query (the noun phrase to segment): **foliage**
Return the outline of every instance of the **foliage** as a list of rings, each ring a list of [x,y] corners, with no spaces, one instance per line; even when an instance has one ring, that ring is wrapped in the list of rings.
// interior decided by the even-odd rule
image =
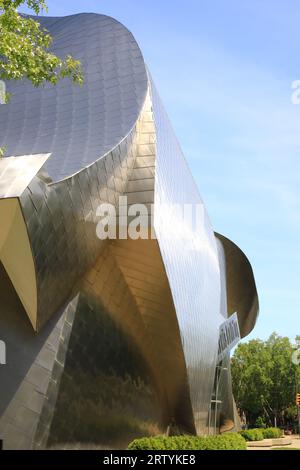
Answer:
[[[76,83],[82,84],[83,78],[80,63],[69,55],[62,59],[48,51],[51,45],[52,39],[46,30],[42,28],[38,22],[31,18],[18,13],[17,8],[21,6],[28,6],[37,16],[41,11],[46,9],[46,3],[42,0],[0,0],[0,79],[5,80],[19,80],[25,78],[31,81],[33,85],[38,86],[46,82],[55,84],[62,78],[69,77]]]
[[[167,437],[163,436],[152,437],[148,438],[136,439],[128,446],[128,450],[246,450],[246,441],[239,433],[234,433],[222,434],[224,435],[202,437],[190,436],[188,435]]]
[[[260,428],[256,428],[240,431],[240,435],[247,441],[257,441],[265,439],[273,439],[282,437],[282,432],[280,428],[269,427],[271,428],[269,428],[264,429]]]
[[[263,430],[263,435],[264,439],[273,439],[282,437],[282,430],[279,428],[272,427],[264,429]]]
[[[295,405],[293,405],[285,409],[284,414],[284,418],[288,426],[290,426],[297,421],[297,406]]]
[[[296,383],[300,384],[300,367],[294,364],[291,359],[292,354],[294,350],[289,338],[279,336],[274,332],[267,341],[255,339],[246,343],[242,343],[237,347],[233,356],[231,365],[233,384],[233,391],[238,408],[245,413],[248,423],[254,425],[259,415],[267,424],[273,424],[275,416],[279,425],[286,425],[284,414],[286,409],[294,404],[295,397]]]
[[[255,429],[251,429],[240,431],[240,435],[247,441],[259,441],[264,439],[264,437],[263,430],[254,428]]]
[[[36,87],[48,82],[54,85],[61,79],[68,77],[75,83],[79,84],[83,84],[83,75],[80,62],[69,55],[64,58],[59,57],[50,52],[50,48],[52,40],[46,29],[42,28],[37,21],[27,16],[19,14],[17,9],[21,6],[27,6],[34,13],[38,15],[47,8],[45,0],[0,0],[0,80],[20,80],[26,78]],[[4,156],[5,151],[5,147],[0,147],[0,158]],[[4,102],[8,102],[10,95],[9,93],[4,93]]]
[[[256,428],[265,428],[267,427],[265,421],[263,417],[259,416],[256,420],[255,425]]]

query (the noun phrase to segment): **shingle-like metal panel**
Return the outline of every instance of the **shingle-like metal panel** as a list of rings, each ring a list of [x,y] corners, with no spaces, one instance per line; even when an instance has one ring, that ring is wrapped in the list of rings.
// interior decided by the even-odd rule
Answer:
[[[21,196],[24,191],[48,159],[51,154],[44,154],[40,155],[29,155],[18,157],[0,158],[0,199],[15,197]]]
[[[27,81],[7,82],[7,92],[13,93],[9,104],[0,106],[0,146],[6,146],[6,155],[18,155],[44,153],[51,153],[51,157],[46,165],[46,169],[55,182],[75,173],[94,162],[117,145],[130,131],[139,116],[147,91],[147,77],[144,62],[138,46],[131,33],[117,21],[106,16],[94,14],[80,14],[61,18],[38,17],[38,21],[53,37],[51,51],[63,57],[70,53],[81,62],[84,74],[84,86],[74,86],[68,78],[61,81],[55,86],[48,84],[36,89]]]
[[[103,247],[103,241],[97,237],[96,228],[99,219],[96,212],[99,204],[109,202],[116,205],[119,196],[123,194],[132,168],[136,153],[137,127],[133,129],[117,148],[89,167],[68,179],[48,185],[39,177],[34,178],[20,197],[20,202],[28,232],[36,267],[38,296],[37,329],[39,330],[56,311],[68,297],[74,285],[78,280],[96,261]]]

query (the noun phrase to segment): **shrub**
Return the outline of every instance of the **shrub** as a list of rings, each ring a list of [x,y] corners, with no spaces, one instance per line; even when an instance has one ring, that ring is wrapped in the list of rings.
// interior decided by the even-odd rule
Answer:
[[[282,432],[280,428],[277,428],[271,427],[269,428],[263,429],[263,435],[265,439],[279,438],[282,436]]]
[[[185,435],[181,436],[172,436],[168,437],[162,436],[138,439],[129,444],[128,450],[246,450],[246,440],[238,433],[229,433],[221,435],[202,437]]]
[[[264,438],[264,434],[262,433],[266,430],[260,429],[250,429],[246,430],[240,431],[240,435],[247,441],[257,441],[265,439]]]
[[[282,432],[281,429],[277,428],[271,428],[261,429],[256,428],[252,429],[246,430],[240,432],[240,433],[244,438],[247,441],[256,441],[264,439],[269,439],[278,438],[282,436]]]
[[[265,429],[267,427],[265,421],[263,417],[259,416],[256,421],[255,423],[255,427],[257,428],[261,428]]]

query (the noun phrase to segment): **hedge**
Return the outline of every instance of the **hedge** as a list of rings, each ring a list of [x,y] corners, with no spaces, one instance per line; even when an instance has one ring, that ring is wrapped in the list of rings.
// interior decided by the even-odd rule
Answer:
[[[238,433],[229,433],[221,435],[202,437],[185,435],[181,436],[172,436],[168,437],[162,436],[152,437],[148,438],[136,439],[128,445],[128,450],[246,450],[246,440]]]
[[[261,430],[263,431],[263,435],[265,439],[279,438],[282,437],[282,430],[279,428],[272,427]]]
[[[241,431],[240,434],[246,441],[257,441],[265,439],[280,438],[282,435],[282,431],[278,428],[268,428],[264,429],[260,428],[253,428],[255,429],[250,429]]]
[[[263,429],[258,428],[256,429],[250,429],[241,431],[240,434],[246,441],[259,441],[264,439]]]

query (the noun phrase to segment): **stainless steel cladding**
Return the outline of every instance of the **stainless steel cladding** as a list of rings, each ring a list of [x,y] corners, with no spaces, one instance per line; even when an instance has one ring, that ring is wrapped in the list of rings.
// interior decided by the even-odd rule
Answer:
[[[253,273],[249,261],[238,247],[221,235],[215,236],[204,205],[137,44],[130,32],[113,18],[94,14],[80,14],[62,18],[43,17],[38,19],[53,37],[53,51],[59,55],[72,54],[81,61],[85,77],[84,87],[74,87],[67,78],[56,86],[47,85],[37,89],[25,81],[7,83],[7,89],[12,95],[10,103],[0,107],[0,146],[6,146],[6,157],[0,160],[0,339],[6,346],[6,365],[0,365],[0,435],[6,449],[76,448],[123,448],[135,437],[167,432],[212,433],[239,427],[231,388],[229,355],[218,363],[217,358],[220,325],[233,313],[237,313],[241,334],[245,335],[253,328],[258,310],[258,301]],[[127,204],[146,211],[147,228],[137,237],[124,237],[120,235],[123,224],[122,214]],[[99,206],[109,204],[115,209],[116,237],[98,238]],[[134,220],[129,210],[128,224]]]
[[[218,334],[219,326],[223,319],[220,313],[221,292],[220,273],[217,248],[213,230],[199,193],[155,88],[152,82],[153,105],[157,139],[155,203],[154,225],[174,300],[183,347],[188,375],[190,393],[197,432],[206,432],[208,424],[207,419],[207,411],[209,407],[213,388],[218,342]],[[184,218],[184,207],[194,210],[198,220],[191,223]]]

